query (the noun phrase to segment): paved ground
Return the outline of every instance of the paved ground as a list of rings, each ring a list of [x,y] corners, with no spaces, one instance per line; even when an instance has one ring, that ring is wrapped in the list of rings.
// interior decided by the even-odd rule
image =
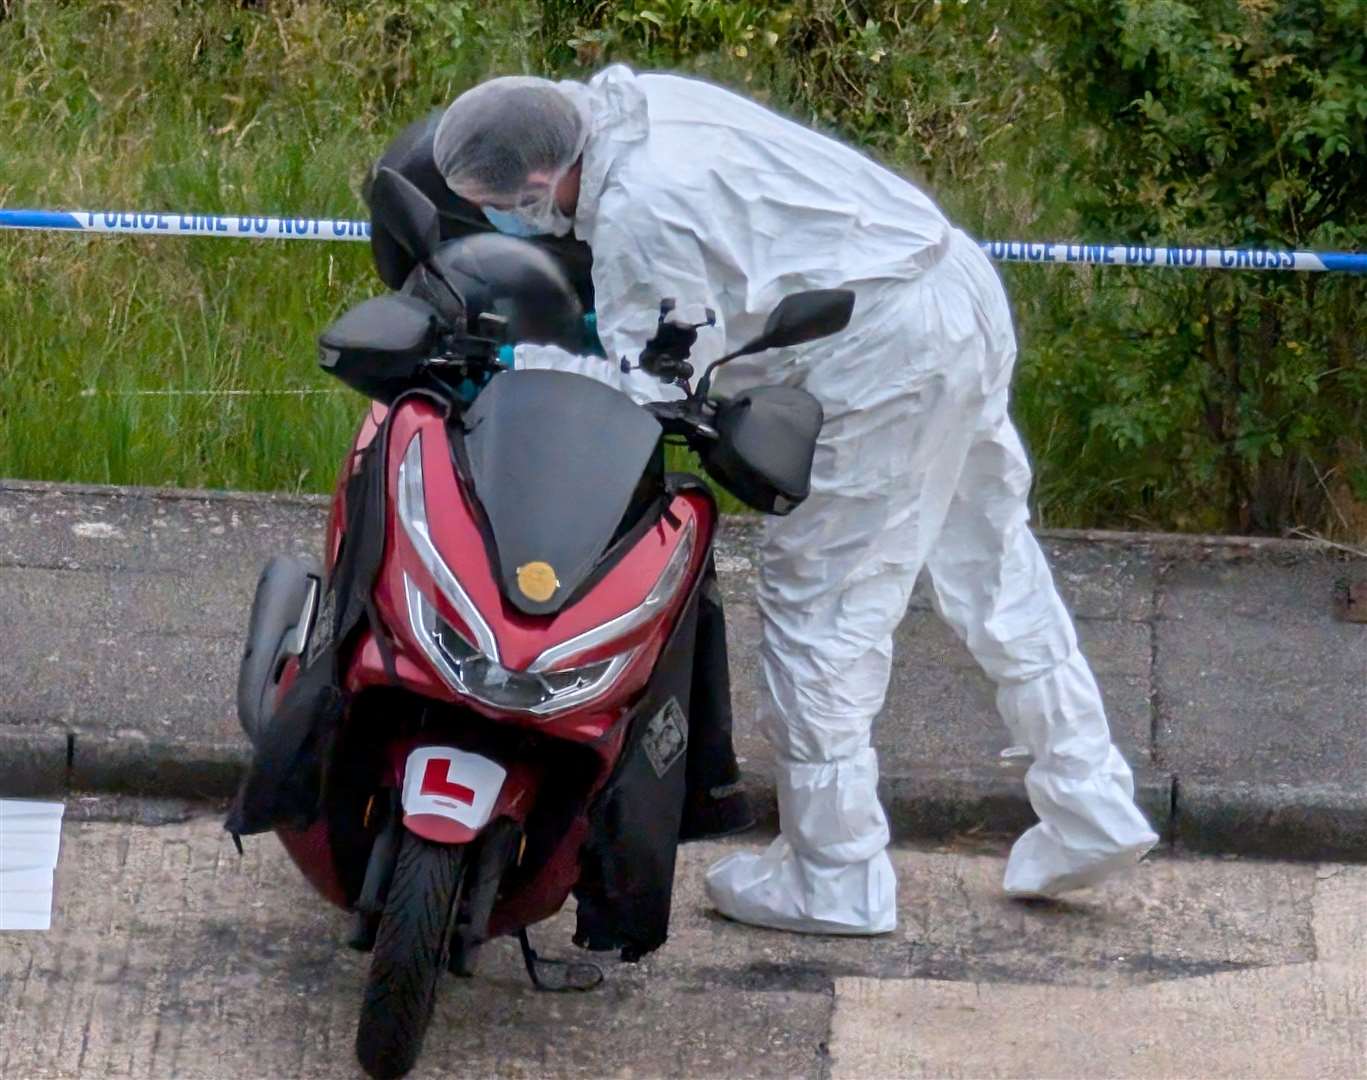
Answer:
[[[476,981],[445,980],[431,1039],[417,1076],[832,1076],[1200,1076],[1358,1078],[1367,1075],[1367,867],[1166,856],[1070,904],[1022,905],[1000,896],[1001,850],[956,848],[899,849],[901,925],[895,934],[872,940],[805,938],[738,927],[708,913],[699,890],[700,871],[723,847],[685,848],[671,941],[640,966],[613,965],[605,987],[591,995],[540,996],[528,988],[511,942],[493,946],[486,971]],[[50,934],[0,934],[0,1077],[342,1077],[359,1075],[351,1051],[365,959],[339,945],[346,917],[315,902],[273,839],[253,839],[240,860],[211,816],[158,825],[156,807],[126,802],[115,809],[142,822],[88,820],[87,804],[73,801],[57,876],[54,926]],[[567,915],[535,934],[544,952],[569,951]]]
[[[1271,541],[1215,541],[1120,535],[1050,534],[1044,541],[1102,687],[1117,741],[1135,767],[1142,803],[1164,835],[1193,850],[1367,860],[1367,625],[1337,618],[1334,600],[1349,582],[1367,579],[1367,561],[1312,544]],[[232,710],[236,667],[256,575],[271,553],[317,551],[324,512],[322,501],[0,483],[0,751],[0,792],[11,796],[69,790],[122,790],[186,797],[230,793],[247,753]],[[901,628],[892,694],[876,729],[885,797],[897,835],[906,838],[1020,830],[1033,820],[1017,771],[1000,768],[997,755],[1010,742],[993,709],[993,689],[921,595]],[[772,802],[767,749],[751,724],[758,622],[750,599],[753,535],[749,526],[731,521],[724,532],[720,562],[731,630],[740,753],[755,791]]]

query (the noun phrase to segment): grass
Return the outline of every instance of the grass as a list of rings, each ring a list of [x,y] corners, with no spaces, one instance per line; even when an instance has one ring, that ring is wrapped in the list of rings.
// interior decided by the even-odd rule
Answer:
[[[0,115],[6,140],[0,152],[0,206],[285,214],[319,217],[364,217],[358,184],[369,163],[401,126],[485,75],[534,69],[539,7],[530,2],[486,6],[452,0],[303,0],[273,4],[172,0],[21,0],[0,6]],[[364,244],[0,233],[0,475],[65,481],[296,491],[326,491],[364,402],[323,375],[314,363],[316,333],[347,306],[380,290]],[[689,63],[704,73],[741,83],[749,69],[720,52]],[[751,88],[784,100],[783,72]]]
[[[16,207],[279,213],[324,217],[363,217],[358,185],[366,167],[398,127],[491,69],[517,69],[524,59],[515,10],[482,30],[487,47],[459,49],[439,62],[421,51],[413,5],[296,3],[269,10],[222,3],[60,3],[42,0],[8,6],[0,28],[0,114],[6,134],[0,153],[0,205]],[[323,375],[316,365],[314,335],[346,306],[381,290],[365,244],[5,233],[0,241],[0,476],[73,481],[307,491],[327,490],[365,402]]]
[[[997,239],[1074,237],[1077,229],[1064,165],[1086,130],[1068,118],[1056,89],[997,40],[998,7],[985,0],[915,6],[875,28],[842,2],[821,0],[805,9],[801,46],[786,37],[793,6],[767,1],[605,5],[569,0],[0,0],[0,206],[356,218],[366,215],[358,190],[365,170],[398,129],[485,76],[543,69],[579,76],[610,58],[678,67],[732,84],[867,148],[928,187],[954,220],[975,235]],[[324,376],[315,363],[315,334],[347,307],[382,290],[365,244],[0,232],[0,476],[84,482],[326,492],[366,403]],[[1215,453],[1197,435],[1164,418],[1105,328],[1123,326],[1129,308],[1157,302],[1115,271],[1009,266],[1002,269],[1021,338],[1014,413],[1037,460],[1036,521],[1048,525],[1219,529],[1220,513],[1190,455]],[[1149,424],[1150,446],[1140,454],[1121,435],[1131,419]],[[657,6],[691,34],[659,31]],[[546,31],[548,16],[598,29]],[[1191,358],[1175,343],[1160,360],[1180,366]]]
[[[507,5],[480,15],[470,4],[300,2],[276,5],[148,2],[62,3],[38,0],[11,5],[0,25],[0,114],[5,130],[0,206],[362,217],[359,179],[397,128],[485,74],[529,68],[533,5]],[[314,334],[347,306],[380,290],[365,244],[292,243],[209,238],[155,238],[2,232],[0,244],[0,476],[70,481],[296,491],[326,491],[364,403],[321,373],[314,362]]]
[[[490,71],[516,69],[526,62],[517,11],[470,26],[484,44],[503,42],[505,49],[459,49],[439,59],[421,51],[423,5],[297,3],[270,17],[218,3],[190,9],[161,0],[145,3],[19,4],[0,26],[0,66],[18,75],[0,90],[0,113],[11,136],[0,175],[0,206],[273,214],[355,218],[367,216],[358,191],[363,172],[398,128]],[[315,363],[317,331],[353,303],[381,291],[366,244],[0,232],[0,476],[63,481],[280,491],[328,491],[366,401],[322,373]],[[445,41],[451,38],[451,19],[474,20],[455,5],[441,12]]]

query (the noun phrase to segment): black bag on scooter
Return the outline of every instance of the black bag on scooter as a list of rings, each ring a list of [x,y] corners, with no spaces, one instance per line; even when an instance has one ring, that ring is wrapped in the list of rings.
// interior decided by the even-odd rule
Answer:
[[[372,590],[384,551],[384,451],[389,427],[385,423],[361,456],[357,469],[347,482],[345,539],[324,589],[319,613],[295,678],[260,733],[251,763],[225,821],[225,829],[236,836],[263,833],[278,825],[302,829],[317,819],[322,804],[329,751],[346,710],[346,695],[340,684],[340,657],[364,622],[374,628],[386,666],[392,670],[392,660],[373,607]]]
[[[622,960],[633,961],[663,945],[667,937],[676,859],[688,772],[689,723],[699,596],[695,591],[671,636],[644,697],[631,714],[627,742],[614,773],[589,810],[590,831],[580,856],[580,879],[574,890],[578,905],[575,943],[594,951],[620,949]]]
[[[689,735],[686,759],[686,798],[680,830],[680,843],[729,835],[748,829],[755,824],[753,808],[741,785],[741,776],[733,745],[733,716],[724,608],[713,559],[709,558],[699,586],[697,625],[692,667]]]

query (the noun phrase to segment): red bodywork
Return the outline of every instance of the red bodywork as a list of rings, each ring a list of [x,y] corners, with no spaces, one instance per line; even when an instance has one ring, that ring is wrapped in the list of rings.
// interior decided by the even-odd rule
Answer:
[[[518,877],[518,885],[501,898],[491,921],[491,933],[505,933],[553,915],[563,905],[578,876],[578,853],[588,831],[587,801],[607,780],[620,753],[627,726],[621,722],[648,683],[661,652],[705,565],[716,525],[716,507],[705,493],[687,490],[675,495],[668,510],[578,601],[549,616],[529,616],[510,605],[500,593],[469,498],[454,470],[442,407],[427,398],[401,400],[385,429],[386,408],[374,404],[362,423],[334,495],[325,545],[329,571],[339,551],[345,519],[345,489],[360,451],[386,430],[386,543],[373,599],[388,636],[399,686],[419,698],[448,706],[446,734],[459,724],[516,728],[590,749],[596,768],[576,817],[550,851]],[[632,632],[555,666],[574,667],[637,648],[637,654],[602,697],[548,717],[498,709],[458,694],[433,667],[414,638],[407,614],[403,580],[406,573],[451,626],[466,630],[460,616],[436,586],[399,520],[396,502],[399,467],[412,439],[420,434],[427,519],[432,542],[496,636],[503,667],[521,672],[546,650],[639,607],[655,585],[690,521],[697,530],[690,563],[681,585],[653,618]],[[347,908],[351,903],[336,864],[327,819],[304,831],[278,830],[284,846],[311,884],[332,902]],[[508,774],[491,819],[509,818],[522,823],[535,804],[545,766],[500,759]],[[366,689],[393,686],[371,631],[364,632],[345,666],[344,683],[354,702],[364,702]],[[376,769],[380,787],[401,787],[404,762],[416,746],[443,743],[442,732],[394,738]],[[354,706],[344,725],[380,723]],[[453,843],[470,837],[458,829],[450,833]]]

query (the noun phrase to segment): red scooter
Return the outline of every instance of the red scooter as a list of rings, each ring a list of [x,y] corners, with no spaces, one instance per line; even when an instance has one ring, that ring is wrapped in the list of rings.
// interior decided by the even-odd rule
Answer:
[[[326,570],[286,556],[271,560],[258,585],[239,682],[239,713],[256,753],[226,826],[237,836],[273,828],[307,880],[329,901],[358,914],[352,945],[373,951],[356,1040],[360,1062],[372,1077],[401,1077],[417,1060],[443,969],[470,976],[481,944],[500,935],[518,935],[532,982],[545,989],[587,989],[602,978],[594,964],[548,961],[532,951],[525,928],[557,913],[573,889],[579,901],[578,943],[636,958],[663,943],[694,745],[709,738],[696,714],[696,651],[719,512],[699,478],[664,471],[664,445],[671,440],[694,448],[713,477],[758,509],[785,514],[806,496],[821,409],[805,391],[785,386],[760,387],[725,401],[709,400],[710,368],[685,398],[644,408],[597,380],[555,371],[509,371],[500,360],[508,344],[580,318],[574,294],[548,256],[518,240],[489,236],[439,242],[433,205],[400,175],[382,169],[371,203],[417,264],[401,292],[362,302],[319,337],[324,368],[376,398],[350,451],[334,500],[326,538]],[[740,355],[814,339],[844,328],[853,294],[827,290],[787,297]],[[679,323],[666,302],[657,335],[638,359],[648,373],[686,388],[693,371],[686,358],[700,326]]]

